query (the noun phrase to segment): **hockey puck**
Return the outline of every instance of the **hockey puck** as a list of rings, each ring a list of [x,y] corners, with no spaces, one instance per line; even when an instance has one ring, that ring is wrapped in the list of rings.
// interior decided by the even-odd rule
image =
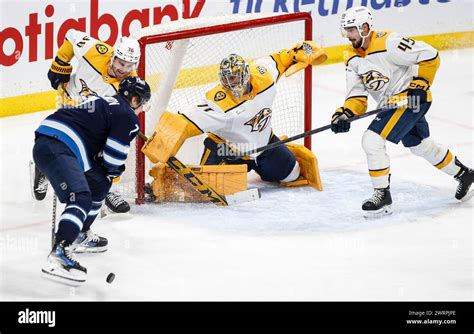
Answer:
[[[106,279],[106,282],[110,284],[111,283],[112,283],[115,278],[115,274],[113,273],[109,273]]]

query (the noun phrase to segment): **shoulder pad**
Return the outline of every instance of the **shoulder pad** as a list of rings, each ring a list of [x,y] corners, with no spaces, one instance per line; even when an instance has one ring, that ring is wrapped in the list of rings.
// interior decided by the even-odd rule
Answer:
[[[269,87],[274,84],[273,76],[268,69],[264,66],[260,64],[250,64],[250,81],[252,85],[252,94],[255,95],[265,90]]]
[[[235,101],[228,92],[220,84],[215,87],[206,93],[206,99],[210,101],[220,108],[222,112],[226,112],[231,109],[238,105],[242,101]]]

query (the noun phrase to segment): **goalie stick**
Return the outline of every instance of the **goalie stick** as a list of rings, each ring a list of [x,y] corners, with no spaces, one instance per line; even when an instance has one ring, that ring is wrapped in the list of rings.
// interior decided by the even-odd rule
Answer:
[[[235,156],[225,157],[228,162],[234,161],[253,154],[268,150],[293,141],[330,129],[332,124],[328,124],[319,128],[313,129],[291,137],[266,145],[260,147],[241,154],[236,154]],[[382,108],[373,110],[361,115],[350,118],[348,121],[351,122],[388,110],[393,108]]]
[[[172,156],[167,160],[167,165],[184,178],[199,192],[204,195],[205,195],[208,200],[218,206],[227,206],[255,200],[259,199],[261,197],[258,189],[251,189],[230,195],[221,195],[203,181],[187,166],[174,156]],[[141,131],[138,134],[143,141],[147,141],[148,139]]]

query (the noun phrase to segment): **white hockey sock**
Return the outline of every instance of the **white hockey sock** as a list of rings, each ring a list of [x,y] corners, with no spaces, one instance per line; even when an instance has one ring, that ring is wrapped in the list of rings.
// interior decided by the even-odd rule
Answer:
[[[455,163],[454,155],[445,147],[435,142],[430,138],[426,138],[418,145],[410,148],[411,152],[416,155],[424,158],[431,164],[449,175],[454,176],[459,172],[460,168]]]
[[[385,188],[389,186],[390,159],[386,151],[385,141],[379,134],[367,129],[362,138],[362,146],[367,156],[367,159],[370,177],[374,188]]]
[[[297,160],[294,167],[288,176],[284,179],[279,182],[290,182],[296,180],[300,175],[300,167],[298,162]]]

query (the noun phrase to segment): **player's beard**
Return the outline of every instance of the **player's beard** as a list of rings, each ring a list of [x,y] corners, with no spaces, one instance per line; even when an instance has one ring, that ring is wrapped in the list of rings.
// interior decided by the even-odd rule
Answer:
[[[363,39],[361,37],[360,40],[357,40],[353,42],[351,41],[352,44],[354,49],[357,49],[361,47],[363,43]]]

